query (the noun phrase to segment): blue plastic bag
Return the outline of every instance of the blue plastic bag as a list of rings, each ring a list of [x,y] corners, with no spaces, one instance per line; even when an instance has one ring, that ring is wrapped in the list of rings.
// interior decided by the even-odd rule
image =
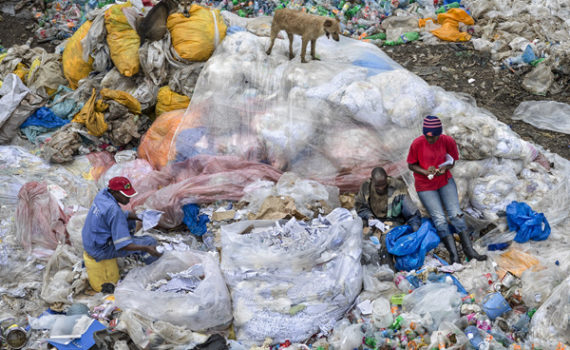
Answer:
[[[507,221],[509,229],[517,232],[514,241],[518,243],[524,243],[530,240],[541,241],[547,239],[550,234],[551,230],[550,226],[544,214],[535,212],[525,203],[513,201],[506,208]]]
[[[185,204],[182,208],[184,214],[183,223],[187,226],[191,233],[197,236],[201,236],[207,232],[207,228],[206,224],[210,221],[207,215],[203,214],[199,216],[199,206],[195,204]]]
[[[399,270],[409,271],[418,269],[423,265],[426,253],[435,248],[439,244],[440,239],[436,232],[436,230],[431,221],[425,221],[415,233],[409,225],[404,225],[396,227],[387,234],[386,241],[386,245],[388,252],[396,256],[396,260],[395,267]]]
[[[29,117],[25,121],[19,128],[24,128],[30,126],[38,126],[43,127],[47,129],[51,129],[58,128],[70,122],[69,120],[63,119],[54,114],[49,108],[45,107],[40,107]]]

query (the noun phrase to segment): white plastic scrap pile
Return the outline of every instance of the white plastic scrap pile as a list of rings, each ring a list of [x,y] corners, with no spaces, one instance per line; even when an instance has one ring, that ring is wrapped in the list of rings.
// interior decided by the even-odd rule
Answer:
[[[569,265],[568,214],[570,207],[570,162],[522,139],[489,113],[441,89],[430,86],[392,61],[375,46],[342,37],[338,44],[320,38],[316,46],[322,60],[305,64],[287,59],[288,43],[279,39],[271,57],[264,54],[269,40],[243,30],[229,34],[202,70],[189,110],[171,142],[176,159],[193,161],[196,150],[202,150],[202,157],[258,155],[273,172],[288,171],[298,175],[283,175],[274,189],[270,183],[252,182],[268,196],[291,196],[303,216],[314,216],[306,221],[241,221],[220,227],[209,225],[216,246],[200,244],[185,231],[181,236],[158,229],[150,231],[168,251],[156,262],[148,266],[123,266],[123,277],[115,292],[116,304],[100,293],[90,297],[82,261],[81,221],[98,188],[104,188],[105,180],[95,181],[95,168],[84,155],[65,165],[51,165],[19,146],[0,147],[0,235],[1,318],[34,316],[28,344],[31,348],[46,348],[45,339],[55,336],[52,325],[34,318],[45,308],[64,310],[73,302],[84,302],[103,326],[125,331],[138,348],[167,347],[186,349],[205,342],[210,331],[219,331],[228,336],[232,319],[237,339],[229,342],[233,349],[263,345],[264,349],[287,347],[287,340],[298,343],[294,348],[329,346],[335,349],[405,347],[458,349],[471,347],[499,349],[513,347],[552,349],[569,343]],[[421,119],[429,113],[442,118],[445,132],[456,139],[462,157],[453,170],[462,205],[470,224],[479,230],[492,223],[498,226],[478,241],[478,250],[485,251],[489,244],[511,242],[514,238],[500,214],[512,200],[527,202],[533,209],[545,214],[553,230],[547,240],[513,244],[508,252],[487,252],[491,260],[450,267],[429,255],[419,271],[396,274],[378,263],[378,245],[363,239],[361,219],[347,209],[338,208],[338,190],[331,190],[332,185],[352,192],[369,176],[371,168],[380,164],[412,184],[404,161],[412,139],[421,134]],[[122,160],[99,179],[125,174],[139,183],[140,209],[166,205],[169,229],[181,223],[180,206],[195,199],[192,191],[184,198],[156,204],[156,198],[146,193],[152,181],[161,183],[152,193],[178,193],[192,187],[185,172],[172,173],[172,168],[152,169],[146,159]],[[500,290],[514,307],[499,317],[481,309],[488,305],[490,289]],[[320,215],[309,209],[306,198],[337,206]],[[183,137],[187,125],[208,130],[198,141]],[[219,175],[214,181],[199,183],[209,194],[222,192]],[[254,210],[263,201],[249,190],[239,189]],[[452,283],[455,276],[472,297],[466,297]],[[298,52],[301,44],[296,37],[293,49]],[[537,309],[531,320],[527,308]],[[88,78],[82,84],[98,84]],[[409,193],[418,201],[412,185]],[[315,185],[317,179],[328,186]]]

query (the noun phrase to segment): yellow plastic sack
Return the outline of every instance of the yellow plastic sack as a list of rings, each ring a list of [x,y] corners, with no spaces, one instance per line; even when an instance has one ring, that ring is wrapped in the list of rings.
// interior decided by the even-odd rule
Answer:
[[[30,80],[30,79],[36,70],[40,67],[41,61],[39,58],[35,58],[32,62],[32,63],[29,69],[28,73],[26,77],[26,82],[29,82]]]
[[[96,96],[97,96],[95,88],[93,88],[91,97],[85,104],[78,114],[73,118],[72,122],[80,123],[85,125],[89,133],[97,137],[102,136],[109,127],[105,121],[103,112],[109,107],[101,101],[96,101]]]
[[[26,81],[25,77],[26,77],[29,71],[29,68],[25,65],[22,63],[18,63],[15,70],[12,72],[16,75],[25,83]]]
[[[444,13],[438,14],[437,22],[443,26],[430,32],[440,39],[448,41],[469,41],[471,37],[469,33],[459,31],[459,23],[461,22],[467,25],[474,25],[474,20],[465,10],[458,8],[453,8]],[[425,26],[426,19],[419,19],[419,26],[421,27]]]
[[[199,126],[199,118],[195,115],[185,115],[185,109],[181,109],[164,113],[156,119],[143,137],[138,148],[138,157],[146,160],[156,169],[160,169],[168,164],[169,161],[173,160],[176,153],[175,149],[171,151],[171,147],[175,147],[173,140],[176,134],[176,131]]]
[[[78,81],[88,76],[92,69],[93,59],[90,55],[88,62],[86,62],[82,59],[83,55],[83,48],[80,41],[86,36],[92,24],[92,21],[87,21],[79,28],[69,40],[64,50],[62,57],[62,62],[64,75],[69,82],[70,87],[75,90],[78,86]]]
[[[157,102],[155,112],[157,117],[166,112],[176,110],[183,109],[185,110],[188,106],[190,102],[190,98],[172,91],[168,86],[164,86],[159,89],[157,98]]]
[[[209,59],[216,47],[225,37],[227,28],[220,14],[220,10],[209,9],[193,4],[190,9],[190,17],[188,18],[181,14],[177,13],[169,16],[167,22],[167,27],[171,35],[172,44],[179,56],[184,59],[191,61],[205,61]]]
[[[137,114],[141,114],[141,105],[139,101],[127,92],[118,90],[112,90],[104,88],[100,92],[103,99],[111,99],[128,108],[131,113]]]
[[[101,293],[102,285],[106,283],[111,283],[116,285],[120,277],[119,270],[116,258],[112,259],[102,260],[98,262],[84,251],[83,257],[87,272],[88,277],[88,281],[92,289]]]
[[[139,61],[139,54],[140,38],[137,33],[128,22],[127,18],[123,12],[123,8],[132,6],[128,1],[126,4],[114,5],[105,12],[105,25],[107,32],[106,40],[109,47],[112,62],[122,75],[130,77],[138,73],[140,64]]]

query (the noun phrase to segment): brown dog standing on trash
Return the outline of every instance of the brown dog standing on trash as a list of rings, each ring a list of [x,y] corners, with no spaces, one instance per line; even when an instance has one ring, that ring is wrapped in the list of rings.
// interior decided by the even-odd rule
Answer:
[[[145,17],[140,17],[137,21],[137,32],[140,38],[141,46],[145,40],[154,41],[162,39],[166,33],[167,29],[167,25],[166,25],[168,16],[177,12],[181,13],[186,17],[190,17],[190,8],[192,4],[193,0],[162,0],[152,8]]]
[[[316,41],[319,37],[325,34],[329,39],[331,35],[335,41],[339,41],[340,26],[338,19],[336,19],[308,14],[301,11],[288,9],[278,9],[275,12],[271,28],[271,44],[266,54],[270,55],[277,35],[282,30],[286,30],[289,40],[289,59],[294,58],[292,46],[294,33],[302,37],[301,62],[306,63],[305,57],[307,44],[311,41],[311,56],[313,60],[317,60],[315,51]]]

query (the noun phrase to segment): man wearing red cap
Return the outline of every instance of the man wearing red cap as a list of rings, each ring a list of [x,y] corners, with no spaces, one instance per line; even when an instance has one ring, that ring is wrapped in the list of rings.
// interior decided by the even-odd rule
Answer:
[[[156,250],[156,240],[149,236],[132,236],[130,231],[135,228],[136,215],[132,212],[124,212],[118,204],[127,205],[132,197],[138,194],[126,177],[114,177],[109,182],[108,187],[100,191],[95,198],[86,218],[82,233],[84,251],[97,261],[139,254],[148,265],[162,255]]]

